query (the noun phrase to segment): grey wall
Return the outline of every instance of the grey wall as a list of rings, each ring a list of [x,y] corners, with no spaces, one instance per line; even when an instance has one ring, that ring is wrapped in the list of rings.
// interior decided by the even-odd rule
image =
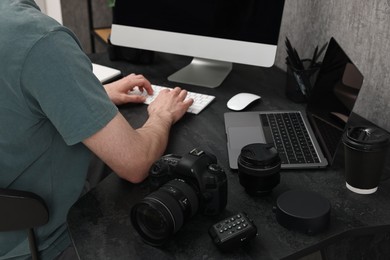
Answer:
[[[285,55],[284,39],[287,35],[302,57],[310,57],[315,45],[321,45],[329,40],[333,35],[364,75],[365,79],[354,111],[390,131],[389,109],[390,101],[390,0],[286,0],[284,13],[279,41],[279,47],[276,59],[276,66],[286,70],[284,61]],[[90,51],[88,28],[88,21],[86,5],[87,1],[71,0],[63,0],[62,5],[64,24],[74,30],[82,42],[86,52]],[[97,26],[105,26],[111,22],[111,14],[106,4],[106,0],[92,0],[94,8],[94,19]]]
[[[275,64],[285,70],[285,53],[284,40],[287,36],[303,57],[310,57],[315,45],[321,45],[329,40],[332,35],[336,39],[365,77],[362,90],[355,107],[355,112],[390,131],[390,128],[390,41],[390,0],[286,0],[284,13],[279,41],[279,47]]]

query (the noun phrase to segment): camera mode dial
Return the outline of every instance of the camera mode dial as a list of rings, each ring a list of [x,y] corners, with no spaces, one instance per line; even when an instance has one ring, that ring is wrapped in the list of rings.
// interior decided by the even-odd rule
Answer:
[[[223,170],[220,165],[216,164],[210,164],[208,167],[208,168],[211,172],[212,173],[218,173],[223,172]]]

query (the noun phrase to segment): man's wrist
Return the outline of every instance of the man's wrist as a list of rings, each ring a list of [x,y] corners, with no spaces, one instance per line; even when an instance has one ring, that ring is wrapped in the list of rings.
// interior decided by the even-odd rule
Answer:
[[[149,115],[149,119],[151,122],[155,122],[159,124],[159,125],[163,125],[169,128],[174,124],[174,121],[172,117],[169,113],[165,113],[161,112],[159,113],[154,113]]]

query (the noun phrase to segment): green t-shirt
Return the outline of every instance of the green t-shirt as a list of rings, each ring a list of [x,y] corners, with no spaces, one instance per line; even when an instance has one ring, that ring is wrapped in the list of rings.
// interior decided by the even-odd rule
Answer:
[[[0,0],[0,7],[0,169],[0,187],[32,191],[41,196],[45,201],[49,210],[49,223],[35,230],[43,259],[52,259],[68,246],[70,242],[65,223],[68,210],[79,197],[83,187],[90,158],[90,151],[80,142],[103,128],[118,112],[117,108],[109,99],[104,89],[92,72],[91,62],[81,49],[77,40],[73,33],[50,18],[42,14],[33,0]],[[15,232],[0,232],[0,259],[24,259],[30,254],[26,232],[24,230]]]

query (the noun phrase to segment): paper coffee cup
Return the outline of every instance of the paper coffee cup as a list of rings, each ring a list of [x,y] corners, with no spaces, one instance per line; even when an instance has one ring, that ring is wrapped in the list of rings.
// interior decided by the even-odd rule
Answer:
[[[343,137],[345,157],[345,167],[346,187],[353,192],[361,194],[370,194],[376,192],[378,187],[386,158],[387,152],[389,145],[389,137],[388,133],[381,129],[376,127],[359,126],[348,128]]]

